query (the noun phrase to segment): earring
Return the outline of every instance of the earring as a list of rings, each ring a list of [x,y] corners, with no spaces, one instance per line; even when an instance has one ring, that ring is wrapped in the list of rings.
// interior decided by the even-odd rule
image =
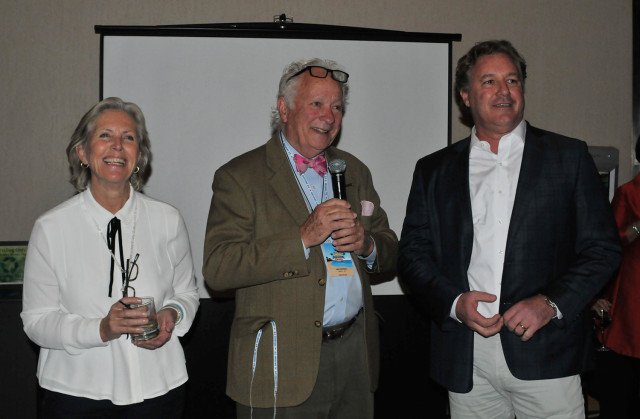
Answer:
[[[86,164],[82,162],[80,162],[81,169],[82,168],[88,168],[89,166],[89,164]]]
[[[137,174],[140,170],[140,167],[138,166],[137,165],[133,172],[133,174]]]

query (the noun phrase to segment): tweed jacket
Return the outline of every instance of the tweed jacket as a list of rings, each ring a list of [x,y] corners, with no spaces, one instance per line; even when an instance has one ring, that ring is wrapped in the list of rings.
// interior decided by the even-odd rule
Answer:
[[[277,337],[278,384],[277,406],[294,406],[306,401],[314,387],[319,365],[325,297],[326,267],[320,246],[311,247],[308,260],[305,256],[299,228],[310,216],[277,133],[264,145],[232,160],[216,171],[213,183],[213,194],[205,237],[203,274],[207,284],[215,290],[236,289],[236,306],[229,347],[227,393],[233,400],[246,405],[250,405],[250,395],[254,407],[272,407],[274,403],[274,370],[272,321],[276,323]],[[371,272],[395,271],[397,252],[397,237],[389,227],[386,214],[382,209],[368,168],[351,154],[329,147],[325,152],[328,161],[337,156],[347,162],[346,180],[348,200],[353,211],[357,213],[366,233],[371,235],[376,244],[378,254]],[[362,283],[367,353],[372,392],[376,388],[379,368],[379,337],[366,263],[352,255]],[[257,332],[263,330],[258,352],[257,363],[252,385],[252,360]],[[372,201],[376,207],[372,216],[361,216],[361,200]]]

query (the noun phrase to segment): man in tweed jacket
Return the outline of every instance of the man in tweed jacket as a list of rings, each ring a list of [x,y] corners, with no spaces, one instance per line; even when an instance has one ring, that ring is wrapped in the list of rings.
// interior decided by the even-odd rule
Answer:
[[[378,333],[368,273],[394,270],[397,252],[397,237],[390,229],[367,167],[350,154],[331,146],[340,128],[346,100],[348,74],[332,61],[314,59],[290,64],[282,76],[273,124],[275,134],[266,144],[234,159],[217,170],[213,184],[213,196],[206,231],[203,272],[206,282],[215,290],[236,289],[236,310],[232,326],[228,370],[227,393],[237,403],[238,417],[272,417],[276,408],[278,418],[321,417],[373,418],[373,392],[377,386],[379,353]],[[333,198],[331,180],[322,161],[330,162],[338,157],[346,162],[347,200]],[[345,270],[333,268],[330,262],[334,257],[342,263],[349,258]],[[328,253],[322,249],[332,240],[334,249]],[[343,277],[335,272],[348,272]]]

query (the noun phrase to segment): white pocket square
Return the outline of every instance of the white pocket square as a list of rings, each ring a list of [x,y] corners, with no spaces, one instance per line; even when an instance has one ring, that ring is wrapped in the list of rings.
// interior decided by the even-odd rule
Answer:
[[[370,216],[373,214],[374,208],[374,204],[369,201],[363,200],[359,203],[361,203],[362,211],[362,216]]]

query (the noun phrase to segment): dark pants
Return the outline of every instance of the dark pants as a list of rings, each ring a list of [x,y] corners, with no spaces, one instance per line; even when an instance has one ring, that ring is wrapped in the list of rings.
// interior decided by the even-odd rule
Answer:
[[[276,411],[278,419],[322,418],[341,419],[373,419],[373,394],[370,390],[370,381],[368,369],[364,336],[364,315],[359,315],[354,324],[339,338],[322,342],[318,377],[311,396],[299,406],[289,407],[278,407]],[[253,419],[272,419],[274,415],[274,408],[253,408]],[[237,419],[251,419],[251,407],[237,403]]]
[[[592,372],[589,384],[589,393],[598,400],[600,409],[600,419],[636,419],[640,417],[640,400],[639,396],[640,384],[640,359],[624,356],[611,351],[596,353],[596,370]]]
[[[144,400],[143,402],[129,405],[115,405],[109,400],[97,400],[81,397],[77,397],[43,389],[43,396],[38,415],[40,419],[109,419],[113,418],[130,419],[152,418],[157,419],[178,419],[182,417],[185,395],[185,386],[183,385],[170,391],[166,394],[155,398]]]

